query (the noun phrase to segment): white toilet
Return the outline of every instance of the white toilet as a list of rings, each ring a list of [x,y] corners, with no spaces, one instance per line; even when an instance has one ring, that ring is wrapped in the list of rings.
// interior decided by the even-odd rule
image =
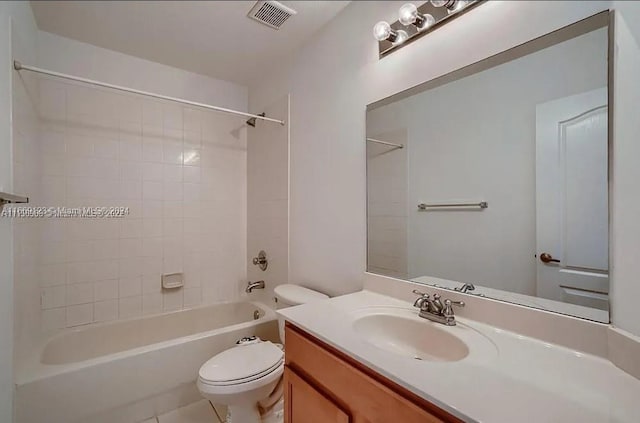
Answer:
[[[214,404],[223,404],[228,405],[233,423],[260,423],[261,418],[257,403],[263,402],[273,396],[276,402],[282,394],[282,387],[278,387],[284,370],[284,352],[282,346],[253,337],[254,339],[245,338],[237,345],[216,355],[203,364],[200,368],[197,383],[200,393]],[[287,284],[275,288],[278,309],[328,298],[327,295],[299,286]],[[280,338],[284,341],[284,319],[279,319]]]

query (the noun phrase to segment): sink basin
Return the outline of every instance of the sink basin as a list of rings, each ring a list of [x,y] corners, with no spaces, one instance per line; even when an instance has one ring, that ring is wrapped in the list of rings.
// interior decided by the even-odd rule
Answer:
[[[408,313],[401,310],[387,310],[385,311],[373,311],[356,316],[352,323],[355,331],[362,339],[376,347],[406,357],[421,360],[444,362],[452,362],[459,361],[467,357],[470,351],[468,346],[464,341],[454,334],[457,328],[463,330],[460,326],[450,327],[442,326],[424,319],[419,318],[413,313]]]

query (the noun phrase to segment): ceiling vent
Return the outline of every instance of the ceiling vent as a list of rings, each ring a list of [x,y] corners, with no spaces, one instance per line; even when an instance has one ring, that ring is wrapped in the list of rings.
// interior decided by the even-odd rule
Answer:
[[[276,30],[280,28],[289,18],[297,13],[296,11],[284,5],[277,1],[257,1],[253,8],[249,12],[247,16]]]

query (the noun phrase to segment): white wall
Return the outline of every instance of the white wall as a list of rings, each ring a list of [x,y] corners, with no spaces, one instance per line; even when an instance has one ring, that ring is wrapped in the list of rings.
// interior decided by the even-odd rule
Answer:
[[[246,110],[248,91],[246,87],[222,80],[216,79],[98,47],[42,31],[38,32],[38,65],[52,70],[143,90],[239,110]]]
[[[13,191],[12,168],[12,87],[14,75],[11,65],[12,56],[29,58],[35,56],[35,47],[36,25],[29,4],[25,2],[1,2],[0,7],[0,63],[4,64],[0,68],[0,191]],[[13,242],[12,225],[9,219],[1,218],[0,223],[0,420],[8,422],[12,421],[13,371],[14,342],[13,329],[14,321],[13,314],[14,308],[13,263]]]
[[[269,117],[285,120],[286,125],[280,125],[276,123],[256,121],[256,128],[248,128],[247,141],[247,273],[249,281],[265,280],[266,290],[254,290],[250,296],[272,305],[274,288],[279,285],[288,283],[289,251],[288,247],[289,167],[289,99],[286,95],[262,110]],[[268,266],[265,272],[251,262],[257,256],[261,249],[267,253]]]
[[[622,329],[640,336],[640,310],[637,305],[640,294],[640,280],[638,268],[638,259],[640,252],[640,201],[638,185],[640,178],[640,167],[638,161],[640,157],[640,121],[637,114],[640,109],[640,24],[640,2],[617,1],[613,3],[616,10],[615,29],[616,43],[614,111],[613,192],[613,212],[612,216],[613,234],[611,246],[612,274],[611,310],[613,323]]]
[[[608,2],[491,1],[484,4],[424,38],[381,60],[377,57],[377,47],[370,30],[378,20],[397,20],[398,2],[353,2],[297,53],[292,60],[250,90],[250,109],[257,110],[287,92],[291,92],[291,181],[290,236],[290,280],[335,294],[361,289],[366,257],[365,174],[365,106],[369,103],[510,48],[608,8]]]
[[[409,133],[408,156],[409,190],[407,206],[409,247],[409,274],[412,278],[426,275],[536,296],[536,178],[535,165],[536,131],[536,105],[552,100],[605,87],[607,83],[607,29],[603,28],[498,66],[371,111],[367,113],[367,126],[384,127],[388,129],[405,128]],[[487,201],[490,206],[485,210],[458,211],[418,212],[416,205],[421,202],[433,203],[454,201]]]
[[[13,72],[12,96],[13,164],[14,192],[29,197],[30,205],[39,198],[41,168],[40,164],[38,104],[39,98],[39,87],[36,75]],[[16,346],[16,356],[21,356],[23,352],[19,345],[33,345],[40,328],[40,302],[38,278],[40,251],[35,246],[39,245],[38,241],[39,225],[38,219],[13,219],[14,235],[14,280],[15,294],[14,331]],[[24,62],[36,60],[36,34],[35,27],[29,40],[21,39],[14,29],[13,45],[14,49],[13,57]]]

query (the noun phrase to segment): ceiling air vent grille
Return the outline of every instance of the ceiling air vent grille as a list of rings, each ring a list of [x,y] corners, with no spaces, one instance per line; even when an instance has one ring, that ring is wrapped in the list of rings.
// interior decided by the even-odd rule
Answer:
[[[289,18],[297,13],[296,11],[276,1],[258,1],[250,11],[247,16],[272,28],[279,29]]]

